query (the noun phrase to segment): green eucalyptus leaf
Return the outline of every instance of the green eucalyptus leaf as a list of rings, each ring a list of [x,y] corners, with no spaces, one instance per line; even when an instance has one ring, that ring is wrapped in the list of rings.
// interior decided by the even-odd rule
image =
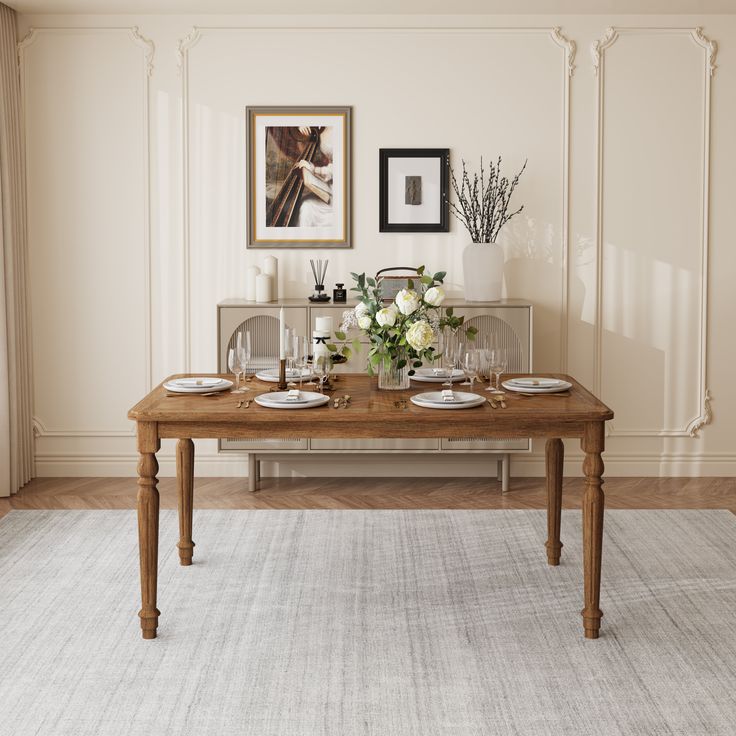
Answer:
[[[423,275],[425,270],[425,266],[423,265],[416,269],[417,274],[421,276]]]
[[[331,343],[327,343],[326,346],[329,352],[336,352],[337,350],[337,346]]]
[[[438,282],[443,283],[443,281],[446,275],[446,271],[441,271],[434,274],[433,279]]]
[[[344,332],[340,331],[336,331],[335,333],[335,337],[339,340],[345,340],[346,336]]]
[[[413,279],[408,279],[407,281],[407,285],[408,289],[414,289],[414,283]]]
[[[447,307],[445,311],[447,316],[452,318],[454,310],[453,307]]]
[[[374,278],[370,277],[369,276],[366,280],[368,285],[372,287],[374,287],[376,286],[376,282]]]
[[[432,277],[426,276],[422,276],[420,280],[422,284],[427,285],[431,285],[433,281]]]

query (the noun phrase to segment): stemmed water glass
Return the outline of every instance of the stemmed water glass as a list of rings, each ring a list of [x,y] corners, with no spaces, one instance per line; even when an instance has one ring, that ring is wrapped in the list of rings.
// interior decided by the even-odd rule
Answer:
[[[230,391],[234,393],[240,391],[240,375],[242,371],[241,365],[238,354],[239,352],[237,348],[230,348],[228,352],[228,369],[235,376],[236,380],[235,388]]]
[[[480,351],[477,349],[469,349],[465,351],[463,364],[466,374],[466,381],[461,385],[470,385],[470,390],[472,391],[474,382],[477,378],[480,364]]]
[[[287,385],[291,387],[296,385],[294,380],[289,380],[295,378],[296,347],[296,331],[289,327],[285,328],[284,345],[284,355],[286,362],[286,373]]]
[[[494,346],[489,351],[489,370],[495,377],[495,388],[492,384],[485,390],[497,393],[504,393],[501,387],[500,376],[506,371],[507,365],[507,352],[505,348]]]

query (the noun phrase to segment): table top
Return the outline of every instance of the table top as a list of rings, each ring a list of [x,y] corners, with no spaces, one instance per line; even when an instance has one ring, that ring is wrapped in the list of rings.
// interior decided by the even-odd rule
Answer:
[[[351,395],[349,407],[334,409],[332,400],[321,407],[299,410],[269,409],[252,401],[256,395],[273,390],[275,384],[253,379],[248,392],[237,394],[226,391],[213,396],[185,395],[169,396],[161,383],[129,411],[128,418],[137,422],[156,423],[158,437],[270,438],[281,437],[363,438],[492,437],[581,437],[586,423],[607,421],[613,418],[613,412],[572,377],[561,374],[544,374],[569,381],[572,385],[568,396],[548,395],[523,396],[509,392],[505,395],[506,407],[493,409],[487,402],[477,407],[459,410],[425,409],[409,402],[411,395],[443,388],[438,384],[413,382],[408,390],[378,390],[376,378],[361,374],[338,374],[330,398]],[[489,398],[488,383],[476,384],[473,393]],[[237,408],[240,401],[251,399],[250,406]],[[468,391],[470,387],[455,384],[454,390]],[[505,379],[525,374],[503,374]],[[167,378],[165,382],[185,375],[181,374]],[[315,390],[306,384],[304,390]]]

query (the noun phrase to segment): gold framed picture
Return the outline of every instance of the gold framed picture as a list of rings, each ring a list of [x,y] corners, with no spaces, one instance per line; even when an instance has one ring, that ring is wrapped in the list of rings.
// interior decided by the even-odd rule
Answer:
[[[351,107],[292,107],[278,106],[274,107],[246,107],[248,248],[351,248]]]

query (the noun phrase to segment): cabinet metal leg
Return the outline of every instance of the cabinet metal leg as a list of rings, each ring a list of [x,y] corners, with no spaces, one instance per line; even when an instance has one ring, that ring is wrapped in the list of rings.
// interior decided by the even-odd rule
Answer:
[[[509,491],[510,477],[510,455],[507,453],[502,456],[502,475],[501,479],[502,489],[501,487],[502,493],[506,493]]]
[[[502,481],[502,457],[498,457],[497,460],[497,481],[500,482]]]
[[[248,480],[249,492],[256,492],[258,489],[259,474],[258,469],[259,462],[255,453],[248,453]]]

